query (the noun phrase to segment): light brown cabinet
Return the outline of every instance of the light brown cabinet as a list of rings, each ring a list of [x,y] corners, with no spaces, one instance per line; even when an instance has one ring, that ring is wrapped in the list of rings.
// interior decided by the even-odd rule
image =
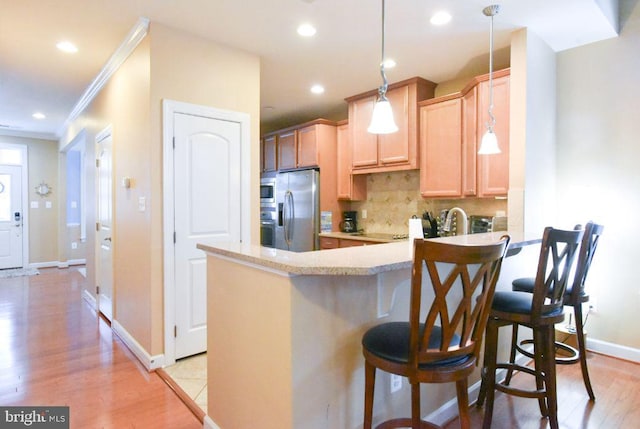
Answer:
[[[261,140],[261,172],[272,172],[277,170],[277,140],[276,135],[270,135],[264,136]]]
[[[460,97],[420,107],[420,127],[421,153],[420,172],[421,194],[425,197],[460,197],[462,193],[462,101]]]
[[[478,155],[477,152],[488,121],[489,90],[488,75],[477,77],[461,92],[420,103],[420,149],[421,153],[420,172],[420,188],[422,197],[483,197],[506,196],[509,185],[509,69],[494,72],[494,107],[493,112],[496,119],[495,131],[502,153],[495,155]]]
[[[433,97],[435,84],[422,78],[412,78],[389,86],[387,97],[391,105],[399,132],[383,135],[376,135],[367,132],[377,95],[377,89],[345,99],[349,104],[349,118],[352,153],[352,174],[412,169],[418,168],[418,131],[419,120],[417,102]]]
[[[297,141],[297,134],[295,129],[283,131],[277,134],[278,156],[278,169],[282,170],[287,169],[292,169],[297,167],[296,155]]]
[[[494,130],[502,153],[493,155],[477,155],[477,181],[478,197],[506,196],[509,188],[509,145],[510,75],[494,78],[493,87],[493,113],[496,120]],[[482,81],[478,86],[478,101],[477,144],[479,144],[486,130],[486,124],[489,120],[488,112],[489,100],[489,81]]]
[[[320,237],[320,249],[322,250],[338,248],[354,247],[371,245],[382,244],[381,242],[377,241],[372,241],[360,239],[353,239],[330,237]]]
[[[350,139],[350,131],[348,121],[341,121],[337,127],[337,195],[339,200],[355,200],[360,201],[366,199],[366,176],[362,175],[352,175],[352,164],[351,157],[352,153]]]

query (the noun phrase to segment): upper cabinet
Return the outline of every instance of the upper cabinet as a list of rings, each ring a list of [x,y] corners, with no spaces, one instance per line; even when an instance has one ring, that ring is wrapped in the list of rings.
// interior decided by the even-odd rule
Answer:
[[[510,83],[510,75],[501,76],[495,76],[493,80],[493,113],[496,120],[494,130],[502,153],[494,155],[477,155],[477,162],[478,197],[506,196],[509,188],[509,163]],[[489,82],[485,80],[478,85],[478,102],[477,141],[478,146],[486,130],[486,125],[489,120],[488,112],[489,102]]]
[[[341,121],[337,127],[337,193],[338,199],[345,200],[356,200],[360,201],[366,199],[366,175],[352,175],[352,164],[351,157],[352,155],[350,127],[348,121]]]
[[[459,197],[462,193],[462,101],[460,97],[422,106],[420,110],[420,135],[421,143],[420,172],[421,194],[425,197]]]
[[[383,135],[372,134],[367,132],[373,111],[373,107],[377,98],[377,90],[373,90],[366,93],[357,95],[346,99],[349,104],[349,128],[352,151],[352,173],[356,174],[399,170],[418,169],[418,128],[420,119],[418,115],[418,102],[433,97],[435,87],[434,83],[421,78],[413,78],[408,80],[389,85],[387,97],[392,107],[395,121],[399,128],[399,132]]]
[[[277,171],[277,146],[276,142],[277,140],[276,135],[266,135],[261,140],[261,172],[263,173]]]
[[[420,170],[421,194],[425,197],[484,197],[507,196],[509,181],[509,69],[494,72],[493,87],[493,112],[496,119],[495,131],[502,153],[495,155],[478,155],[477,152],[488,121],[489,93],[488,75],[477,77],[459,93],[452,94],[420,103],[420,150],[421,155]]]
[[[335,153],[336,131],[336,126],[335,122],[322,119],[318,119],[301,125],[278,131],[272,134],[276,137],[277,145],[277,170],[284,170],[309,167],[319,167],[321,163],[320,159],[323,157],[323,153],[329,145],[333,146],[331,153]],[[335,160],[328,160],[334,163],[335,165]],[[267,136],[263,139],[266,143]]]

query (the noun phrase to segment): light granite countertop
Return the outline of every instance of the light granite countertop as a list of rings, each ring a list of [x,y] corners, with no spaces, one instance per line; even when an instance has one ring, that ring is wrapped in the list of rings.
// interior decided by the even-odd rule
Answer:
[[[221,257],[256,266],[288,273],[292,275],[373,275],[385,272],[409,268],[412,264],[413,253],[412,244],[408,241],[401,241],[372,246],[343,248],[304,252],[293,252],[248,244],[222,242],[210,243],[204,242],[197,245],[198,248],[213,256]],[[429,239],[455,244],[474,245],[496,242],[504,235],[506,231],[447,237]],[[540,237],[524,237],[521,232],[507,232],[511,237],[508,256],[516,253],[523,247],[541,242]]]

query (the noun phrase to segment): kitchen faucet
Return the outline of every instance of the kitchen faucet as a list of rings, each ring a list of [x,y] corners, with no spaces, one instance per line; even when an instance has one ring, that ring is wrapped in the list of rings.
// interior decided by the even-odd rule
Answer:
[[[451,223],[454,212],[456,213],[458,218],[456,224],[456,235],[464,235],[468,234],[468,223],[467,216],[464,210],[458,207],[453,207],[455,208],[450,209],[446,217],[445,223],[443,229],[446,232],[450,232],[451,228]],[[459,231],[460,225],[462,224],[461,232]]]

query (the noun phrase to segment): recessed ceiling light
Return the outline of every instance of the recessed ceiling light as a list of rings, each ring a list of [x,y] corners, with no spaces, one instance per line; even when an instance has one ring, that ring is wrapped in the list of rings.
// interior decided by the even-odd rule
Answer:
[[[47,118],[45,117],[47,116],[40,112],[37,112],[33,113],[32,117],[35,119],[41,120]]]
[[[78,48],[72,43],[68,41],[61,41],[56,44],[57,48],[62,51],[66,53],[74,53],[78,52]]]
[[[392,58],[388,58],[383,61],[385,69],[388,69],[393,68],[397,65],[395,61],[396,60],[390,59]]]
[[[315,94],[321,94],[325,92],[325,88],[321,85],[317,84],[311,87],[310,91]]]
[[[306,37],[310,37],[316,34],[316,28],[310,24],[309,23],[305,23],[300,25],[297,29],[297,33],[301,36]]]
[[[452,17],[449,12],[445,11],[438,11],[432,16],[430,20],[431,24],[438,26],[448,24],[452,18]]]

